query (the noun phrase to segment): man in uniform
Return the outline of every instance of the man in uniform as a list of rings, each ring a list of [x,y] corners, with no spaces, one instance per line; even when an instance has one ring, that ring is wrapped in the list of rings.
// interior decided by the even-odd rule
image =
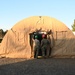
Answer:
[[[50,41],[46,38],[46,35],[44,34],[42,36],[43,39],[42,39],[42,41],[41,41],[42,56],[45,57],[45,54],[46,54],[47,57],[49,57]],[[46,53],[45,53],[46,52]]]
[[[38,40],[38,36],[36,34],[34,42],[34,58],[38,58],[38,54],[40,49],[40,41]]]

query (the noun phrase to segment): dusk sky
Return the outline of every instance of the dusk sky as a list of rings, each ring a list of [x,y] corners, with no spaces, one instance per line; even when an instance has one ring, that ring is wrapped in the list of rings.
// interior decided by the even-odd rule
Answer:
[[[64,23],[68,28],[72,29],[71,25],[73,24],[75,17],[75,0],[0,0],[0,29],[7,30],[11,29],[18,21],[19,23],[19,21],[32,16],[49,16],[54,18]]]

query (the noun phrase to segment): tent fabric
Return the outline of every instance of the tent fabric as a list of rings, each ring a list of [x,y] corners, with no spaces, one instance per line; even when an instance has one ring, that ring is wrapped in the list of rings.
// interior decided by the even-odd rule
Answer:
[[[4,37],[0,46],[0,56],[2,56],[14,58],[30,58],[31,56],[31,51],[32,53],[31,49],[30,42],[29,34],[35,31],[40,29],[41,27],[42,31],[52,30],[52,34],[50,35],[51,41],[51,46],[52,50],[51,52],[51,56],[74,56],[75,54],[75,37],[71,30],[63,23],[51,17],[45,16],[34,16],[32,17],[27,18],[23,20],[22,20],[14,25],[7,33]]]

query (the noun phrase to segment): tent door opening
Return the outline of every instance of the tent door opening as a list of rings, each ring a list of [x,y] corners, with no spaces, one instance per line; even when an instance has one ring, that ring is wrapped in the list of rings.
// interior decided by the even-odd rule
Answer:
[[[30,35],[29,39],[30,37],[30,40],[31,52],[32,57],[34,52],[33,47],[33,39],[35,39],[36,34],[38,37],[38,39],[40,42],[41,45],[42,36],[44,33],[44,32],[40,32],[36,33],[38,32],[34,32],[29,34]],[[40,48],[38,56],[42,56],[42,53],[41,48]],[[47,37],[47,35],[45,31],[46,39]],[[46,55],[46,52],[45,53]]]

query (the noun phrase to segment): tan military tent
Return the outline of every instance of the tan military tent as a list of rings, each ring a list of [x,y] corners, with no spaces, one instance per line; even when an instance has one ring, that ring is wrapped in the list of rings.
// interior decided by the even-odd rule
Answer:
[[[31,47],[30,44],[30,36],[29,34],[35,31],[40,29],[41,27],[42,31],[44,31],[51,30],[52,32],[51,36],[50,34],[51,40],[51,46],[52,50],[51,52],[51,56],[56,56],[54,57],[59,56],[59,57],[62,56],[66,56],[64,57],[69,56],[67,57],[75,56],[75,37],[71,30],[64,24],[61,22],[51,17],[43,16],[32,16],[34,17],[30,17],[19,22],[14,25],[7,33],[3,39],[3,40],[0,47],[0,56],[4,56],[14,58],[30,58],[32,53]]]

